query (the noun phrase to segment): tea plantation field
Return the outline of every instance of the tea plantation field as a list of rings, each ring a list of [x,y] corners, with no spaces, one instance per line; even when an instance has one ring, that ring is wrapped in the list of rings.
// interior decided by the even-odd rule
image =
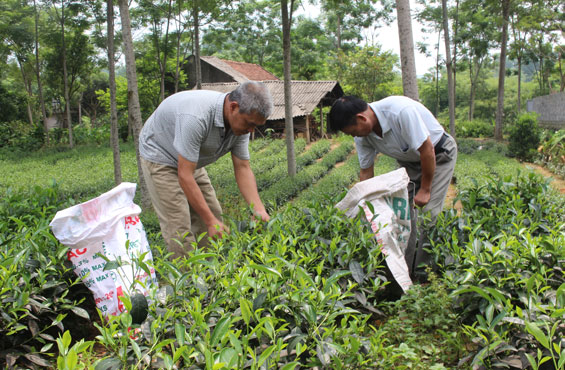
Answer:
[[[304,369],[565,369],[565,200],[542,177],[524,169],[518,162],[505,156],[505,146],[489,142],[459,141],[460,152],[455,172],[458,208],[447,207],[432,230],[430,249],[438,266],[427,284],[418,284],[399,298],[391,286],[383,255],[362,218],[348,219],[333,207],[357,180],[359,167],[351,137],[338,137],[308,144],[301,139],[295,141],[297,176],[287,177],[285,141],[265,139],[250,142],[251,162],[261,196],[272,218],[268,223],[254,221],[239,194],[228,155],[207,168],[232,231],[205,251],[197,248],[184,260],[170,261],[164,248],[155,215],[144,209],[140,215],[154,256],[151,266],[136,260],[137,268],[155,269],[160,288],[150,288],[148,314],[141,324],[134,323],[138,302],[124,296],[123,303],[128,312],[106,319],[97,310],[90,290],[74,275],[67,260],[68,249],[55,239],[48,225],[57,211],[90,199],[113,188],[112,151],[103,147],[83,147],[60,151],[53,150],[23,155],[0,153],[0,364],[4,368],[113,369]],[[138,181],[133,144],[121,148],[123,181]],[[396,169],[395,161],[381,156],[375,165],[376,175]],[[107,270],[116,269],[117,263],[106,263]]]

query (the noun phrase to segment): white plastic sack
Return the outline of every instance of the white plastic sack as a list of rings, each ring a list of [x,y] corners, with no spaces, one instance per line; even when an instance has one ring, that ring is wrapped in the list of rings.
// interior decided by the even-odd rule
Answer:
[[[140,207],[133,203],[136,187],[136,183],[123,183],[94,199],[57,212],[50,224],[53,233],[60,242],[70,248],[67,257],[72,263],[74,271],[92,292],[97,306],[105,316],[118,314],[124,311],[124,307],[118,297],[125,294],[129,295],[136,291],[147,295],[149,286],[158,283],[152,266],[149,274],[140,268],[132,261],[147,252],[144,258],[145,262],[152,261],[152,256],[143,226],[138,216],[141,211]],[[122,265],[116,269],[104,271],[106,261],[99,255],[105,255],[111,262],[121,257]],[[133,282],[136,280],[142,281],[144,286]],[[129,240],[129,244],[126,250],[126,244]]]
[[[382,253],[386,256],[386,262],[394,277],[405,293],[412,284],[404,257],[410,235],[410,206],[407,188],[409,182],[409,178],[404,167],[394,171],[360,182],[354,186],[336,206],[339,209],[344,211],[348,217],[355,217],[362,208],[367,219],[371,222],[371,227],[382,249]],[[372,204],[374,215],[371,210],[367,203]]]

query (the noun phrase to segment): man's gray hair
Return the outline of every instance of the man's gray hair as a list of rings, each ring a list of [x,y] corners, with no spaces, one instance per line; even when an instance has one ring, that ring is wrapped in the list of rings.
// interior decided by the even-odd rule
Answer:
[[[268,119],[274,108],[272,98],[268,89],[264,83],[255,81],[248,81],[243,83],[230,93],[229,96],[230,101],[234,101],[238,103],[240,112],[244,114],[251,114],[254,110],[263,117]]]

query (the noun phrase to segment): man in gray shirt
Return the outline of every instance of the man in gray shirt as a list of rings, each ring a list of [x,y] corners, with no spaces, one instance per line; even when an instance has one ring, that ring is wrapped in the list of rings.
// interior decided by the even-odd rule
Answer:
[[[258,126],[264,125],[273,108],[272,98],[265,85],[259,82],[245,82],[229,94],[203,90],[183,91],[166,98],[147,120],[140,134],[139,145],[143,175],[146,181],[154,209],[159,219],[161,230],[169,251],[173,253],[175,258],[183,256],[192,248],[192,244],[201,233],[207,232],[207,237],[220,237],[228,228],[222,223],[221,208],[204,167],[214,162],[226,153],[231,152],[236,182],[244,198],[253,208],[257,218],[267,221],[269,216],[259,196],[254,175],[250,167],[248,150],[249,134]]]
[[[331,108],[329,119],[330,126],[335,132],[339,130],[354,137],[360,164],[360,181],[374,177],[374,161],[377,154],[382,153],[396,159],[399,165],[405,168],[411,181],[408,189],[411,200],[425,212],[429,212],[433,223],[443,208],[444,202],[455,167],[457,155],[457,146],[455,140],[445,132],[443,128],[430,111],[423,104],[403,96],[391,96],[369,104],[362,100],[353,96],[346,96],[337,100]],[[429,263],[429,257],[423,248],[426,237],[424,229],[417,247],[413,231],[406,253],[406,262],[412,274],[420,265]],[[417,228],[412,216],[412,231]]]

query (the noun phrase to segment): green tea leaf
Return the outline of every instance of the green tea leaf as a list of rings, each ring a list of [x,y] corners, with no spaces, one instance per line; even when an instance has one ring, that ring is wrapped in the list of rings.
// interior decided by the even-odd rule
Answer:
[[[529,333],[534,336],[539,343],[545,348],[550,349],[548,339],[540,328],[535,324],[530,322],[526,322],[526,328]]]
[[[210,340],[210,344],[212,347],[216,346],[221,339],[225,336],[231,324],[231,317],[227,316],[224,316],[223,318],[218,321],[215,327]]]

